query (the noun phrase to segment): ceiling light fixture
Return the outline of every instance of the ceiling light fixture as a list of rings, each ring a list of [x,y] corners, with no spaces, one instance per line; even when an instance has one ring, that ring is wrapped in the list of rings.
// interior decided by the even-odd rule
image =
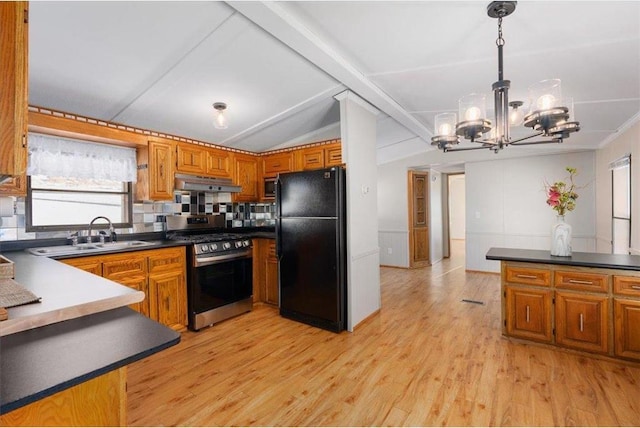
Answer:
[[[493,1],[488,5],[487,12],[489,17],[498,19],[498,36],[496,43],[498,50],[498,80],[492,86],[494,98],[495,126],[486,117],[485,95],[472,94],[459,99],[459,114],[460,122],[456,122],[456,113],[443,113],[435,116],[435,131],[430,143],[445,152],[452,151],[471,150],[487,148],[496,152],[510,145],[527,145],[551,143],[561,143],[573,133],[580,130],[579,122],[572,120],[572,98],[562,98],[560,79],[545,80],[529,87],[529,113],[523,118],[522,101],[509,102],[508,93],[510,81],[503,78],[503,48],[505,41],[502,35],[502,19],[515,11],[517,1]],[[526,137],[512,140],[510,136],[510,127],[522,124],[536,132]],[[456,147],[461,137],[479,144],[475,147]],[[537,141],[527,141],[535,137],[543,137],[549,139]]]
[[[212,105],[215,111],[214,125],[216,129],[226,129],[228,126],[228,122],[224,112],[227,108],[227,104],[222,102],[217,102]]]

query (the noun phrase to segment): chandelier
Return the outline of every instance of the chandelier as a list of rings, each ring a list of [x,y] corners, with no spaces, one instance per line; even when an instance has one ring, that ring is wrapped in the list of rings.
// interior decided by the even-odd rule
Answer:
[[[459,99],[459,122],[456,121],[456,113],[443,113],[435,116],[435,131],[430,143],[445,152],[488,148],[496,153],[507,146],[514,146],[553,143],[561,143],[573,133],[580,130],[579,122],[572,120],[570,109],[573,103],[572,98],[562,98],[560,79],[545,80],[529,87],[528,93],[530,106],[528,114],[523,117],[522,101],[509,101],[508,96],[510,81],[503,78],[503,49],[505,42],[502,33],[502,19],[515,11],[517,1],[493,1],[488,5],[487,12],[489,17],[498,19],[498,36],[496,43],[498,50],[498,80],[492,86],[494,97],[495,126],[486,116],[485,96],[481,94],[472,94]],[[533,133],[526,137],[512,140],[510,136],[510,127],[521,124],[532,129]],[[474,147],[456,147],[461,138],[480,144]],[[536,141],[529,140],[536,137],[546,138]]]

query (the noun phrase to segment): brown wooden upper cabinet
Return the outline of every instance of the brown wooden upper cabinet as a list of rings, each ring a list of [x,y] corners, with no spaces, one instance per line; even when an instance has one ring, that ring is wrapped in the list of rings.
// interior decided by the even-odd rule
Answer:
[[[136,200],[173,200],[174,178],[174,144],[169,142],[150,140],[147,147],[139,147],[137,151],[138,167],[138,176],[136,186]]]
[[[342,163],[341,148],[341,143],[332,143],[327,145],[308,147],[296,151],[296,156],[298,160],[297,165],[297,170],[311,170],[340,165]]]
[[[291,150],[290,152],[276,153],[262,156],[263,168],[263,172],[264,176],[274,176],[282,172],[290,172],[294,170],[294,154]]]
[[[215,177],[226,178],[232,178],[232,164],[233,160],[232,156],[232,152],[213,148],[207,149],[206,158],[206,175]]]
[[[236,184],[242,187],[242,191],[238,193],[233,193],[233,202],[253,202],[257,201],[259,197],[258,190],[258,157],[252,155],[236,153],[234,156],[234,177],[233,179]]]
[[[206,170],[207,155],[206,148],[192,144],[177,143],[176,148],[176,172],[198,175],[204,175]]]
[[[28,2],[8,2],[2,1],[0,5],[0,77],[0,151],[0,176],[20,176],[26,172],[27,159],[28,69]]]

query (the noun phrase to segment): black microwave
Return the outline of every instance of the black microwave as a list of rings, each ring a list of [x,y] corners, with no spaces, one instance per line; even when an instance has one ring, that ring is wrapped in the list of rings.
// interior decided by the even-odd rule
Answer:
[[[276,182],[277,178],[275,177],[265,177],[264,180],[264,198],[267,199],[275,199],[276,195]]]

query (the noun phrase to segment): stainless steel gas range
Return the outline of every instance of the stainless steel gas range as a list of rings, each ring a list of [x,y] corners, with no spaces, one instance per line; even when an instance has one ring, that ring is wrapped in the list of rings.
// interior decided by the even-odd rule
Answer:
[[[187,251],[187,294],[189,329],[197,331],[202,328],[251,310],[252,306],[252,240],[239,235],[227,233],[223,230],[224,218],[218,215],[176,215],[167,217],[167,239],[188,242]]]

